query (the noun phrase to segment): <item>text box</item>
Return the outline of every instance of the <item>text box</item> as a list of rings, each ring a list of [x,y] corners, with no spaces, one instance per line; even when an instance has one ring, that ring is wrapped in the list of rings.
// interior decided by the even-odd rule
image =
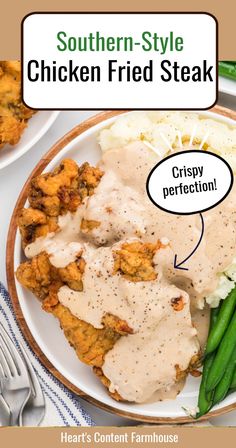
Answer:
[[[207,109],[215,103],[217,94],[217,22],[209,13],[32,13],[25,18],[22,25],[23,39],[23,99],[28,106],[37,109],[188,109]]]

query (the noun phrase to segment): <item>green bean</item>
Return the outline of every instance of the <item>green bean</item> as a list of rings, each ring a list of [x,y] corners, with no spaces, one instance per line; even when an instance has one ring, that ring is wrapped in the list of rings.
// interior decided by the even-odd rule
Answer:
[[[236,311],[235,311],[232,318],[230,323],[223,337],[217,352],[211,368],[207,379],[206,390],[208,392],[215,388],[220,381],[224,373],[229,362],[233,352],[236,345]]]
[[[230,389],[236,389],[236,366],[235,369],[232,379],[230,387]]]
[[[221,380],[220,381],[217,386],[214,393],[213,404],[214,405],[218,403],[223,400],[226,396],[231,386],[232,380],[234,373],[236,365],[236,345],[235,347],[231,357],[228,365]]]
[[[215,308],[211,308],[210,321],[210,325],[209,327],[208,338],[211,331],[215,325],[216,324],[220,309],[221,309],[221,302],[223,301],[220,301],[219,306]]]
[[[204,363],[202,375],[202,378],[199,391],[198,400],[198,412],[196,416],[196,418],[198,418],[207,413],[211,407],[212,406],[212,402],[213,394],[210,395],[212,396],[207,396],[206,391],[206,383],[209,371],[210,371],[215,355],[216,354],[211,354],[205,359]]]
[[[208,412],[212,405],[213,394],[212,393],[206,394],[206,382],[208,374],[215,356],[215,354],[210,354],[205,360],[204,362],[202,374],[202,378],[199,391],[198,400],[198,414],[197,412],[196,418],[200,417]],[[214,326],[217,320],[217,317],[220,309],[220,305],[219,307],[211,309],[211,315],[210,320],[209,333]]]
[[[226,61],[221,61],[223,62],[219,62],[218,67],[219,75],[235,80],[236,80],[236,63],[234,63]]]
[[[236,305],[236,288],[234,288],[223,302],[219,313],[217,319],[216,323],[210,332],[207,343],[206,347],[205,354],[206,355],[213,352],[219,345],[226,330],[228,326]]]
[[[227,396],[235,392],[236,392],[236,388],[230,388],[227,394]]]

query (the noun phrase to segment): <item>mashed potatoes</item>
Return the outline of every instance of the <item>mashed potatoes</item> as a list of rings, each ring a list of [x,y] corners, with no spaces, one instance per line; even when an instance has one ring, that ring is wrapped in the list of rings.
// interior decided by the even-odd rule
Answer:
[[[236,128],[220,121],[195,113],[161,111],[159,112],[135,112],[120,117],[108,128],[103,129],[98,136],[98,140],[103,152],[116,147],[122,147],[133,141],[141,140],[145,143],[162,157],[167,156],[179,146],[180,140],[184,147],[189,144],[192,134],[194,134],[192,147],[198,148],[203,141],[203,149],[216,153],[226,159],[236,175]],[[220,299],[225,299],[234,286],[236,281],[236,257],[232,264],[223,272],[218,274],[218,285],[215,291],[206,298],[207,303],[212,307],[218,306]]]
[[[164,157],[171,151],[166,141],[167,139],[173,149],[178,145],[178,136],[181,132],[183,142],[191,136],[194,129],[195,131],[194,145],[199,145],[203,139],[207,136],[207,149],[220,155],[226,159],[231,165],[236,174],[236,128],[196,113],[174,112],[135,112],[131,114],[123,115],[117,119],[113,125],[108,128],[101,131],[98,138],[102,150],[105,151],[118,146],[123,146],[135,140],[143,140],[148,142],[159,150]]]

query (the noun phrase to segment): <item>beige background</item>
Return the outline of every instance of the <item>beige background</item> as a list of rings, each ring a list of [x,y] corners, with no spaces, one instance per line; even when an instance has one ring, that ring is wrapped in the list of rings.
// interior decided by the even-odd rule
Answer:
[[[123,448],[137,447],[148,448],[155,447],[168,448],[172,447],[179,448],[199,448],[199,446],[206,447],[222,448],[223,445],[228,448],[235,447],[235,436],[236,428],[227,428],[227,437],[225,428],[212,428],[204,427],[200,428],[180,427],[174,427],[170,428],[153,426],[148,427],[128,428],[119,428],[115,427],[105,428],[98,427],[92,428],[31,428],[0,428],[0,440],[1,446],[13,448],[13,447],[36,448],[48,447],[59,448],[66,447],[87,448],[111,448],[111,446]],[[91,443],[60,443],[61,432],[66,432],[69,434],[78,434],[86,432],[91,434],[98,431],[103,434],[109,434],[113,432],[116,434],[125,432],[129,434],[133,431],[140,434],[152,434],[154,431],[159,434],[178,434],[178,443],[162,443],[158,444],[144,443]]]
[[[1,13],[0,40],[0,60],[20,58],[20,22],[25,15],[34,11],[130,11],[203,11],[210,12],[215,15],[219,23],[219,59],[236,60],[236,48],[234,35],[236,4],[231,0],[200,0],[193,2],[186,0],[168,0],[168,4],[162,0],[146,0],[144,4],[131,1],[127,4],[127,0],[120,0],[119,4],[105,0],[99,1],[91,0],[82,4],[76,0],[58,1],[52,0],[9,0],[2,4]],[[179,443],[173,446],[184,448],[204,446],[212,446],[216,448],[226,446],[230,448],[235,446],[235,440],[236,428],[158,428],[153,426],[148,428],[136,428],[140,433],[149,432],[174,433],[179,435]],[[0,446],[32,448],[52,446],[54,448],[68,446],[82,447],[82,444],[60,444],[60,434],[62,430],[67,430],[68,434],[82,432],[81,428],[72,429],[60,428],[53,428],[41,429],[37,428],[29,429],[0,428]],[[118,432],[131,431],[131,428],[114,428],[110,427],[102,430],[109,434],[111,431]],[[89,448],[94,446],[98,448],[102,445],[87,444]],[[98,430],[96,428],[86,428],[87,432]],[[103,444],[103,448],[112,446]],[[156,445],[148,444],[149,448]],[[9,176],[9,169],[5,174]],[[166,444],[160,444],[164,448]]]
[[[56,0],[22,0],[18,1],[14,0],[8,0],[2,3],[1,12],[0,41],[0,60],[9,59],[16,59],[20,57],[20,35],[21,21],[23,17],[31,12],[40,11],[73,11],[77,12],[82,11],[156,11],[173,11],[177,12],[184,11],[200,11],[212,13],[218,19],[219,25],[219,59],[232,60],[236,59],[236,50],[234,30],[235,30],[235,21],[236,3],[232,0],[200,0],[196,1],[182,0],[147,0],[144,2],[121,0],[118,2],[113,2],[106,0],[92,0],[85,2],[78,2],[78,0]],[[196,29],[197,34],[202,31]]]

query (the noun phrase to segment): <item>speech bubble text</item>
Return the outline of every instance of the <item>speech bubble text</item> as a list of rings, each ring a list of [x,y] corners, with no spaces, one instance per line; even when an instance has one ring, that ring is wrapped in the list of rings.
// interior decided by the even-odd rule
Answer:
[[[150,173],[147,180],[147,192],[149,197],[154,204],[161,209],[170,213],[185,215],[203,212],[214,207],[224,200],[229,193],[232,187],[234,178],[232,170],[229,164],[221,157],[213,153],[200,150],[187,150],[168,156],[157,164]]]

